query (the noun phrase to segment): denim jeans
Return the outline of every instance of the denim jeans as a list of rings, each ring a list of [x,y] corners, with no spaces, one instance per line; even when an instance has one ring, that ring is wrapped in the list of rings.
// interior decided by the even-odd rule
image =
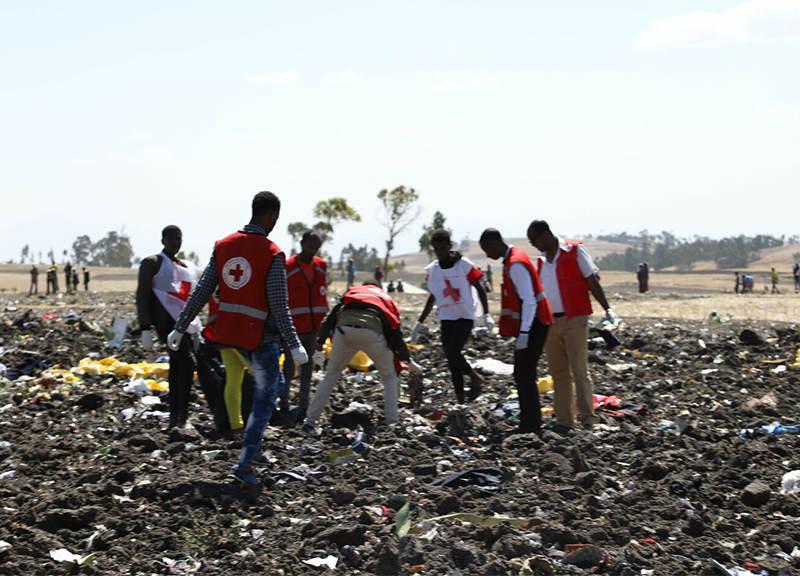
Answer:
[[[255,382],[252,409],[248,418],[245,430],[242,449],[239,457],[238,464],[240,468],[251,468],[262,441],[263,434],[269,422],[278,397],[284,386],[285,380],[279,366],[280,347],[277,341],[263,343],[258,349],[250,351],[239,349],[240,354],[252,371]]]

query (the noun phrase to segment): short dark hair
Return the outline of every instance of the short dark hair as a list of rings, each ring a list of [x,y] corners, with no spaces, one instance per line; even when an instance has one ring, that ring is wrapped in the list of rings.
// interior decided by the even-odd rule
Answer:
[[[503,238],[501,234],[497,229],[492,228],[488,228],[481,234],[479,242],[482,244],[493,241],[498,241],[503,242]]]
[[[537,237],[546,232],[551,232],[550,228],[547,222],[543,220],[535,220],[529,225],[528,231],[532,231],[535,236]]]
[[[279,211],[281,206],[280,200],[274,193],[267,191],[260,191],[254,197],[252,203],[252,216],[259,216],[267,213]]]
[[[376,280],[372,279],[367,279],[369,280],[365,280],[362,284],[364,286],[372,286],[376,287],[381,288],[381,284]]]
[[[305,243],[311,238],[317,238],[322,245],[323,239],[320,233],[314,230],[306,230],[303,234],[301,238],[301,244]]]
[[[166,238],[166,236],[170,233],[176,232],[182,236],[182,232],[180,228],[176,225],[169,225],[162,229],[162,239]]]
[[[432,232],[430,236],[430,243],[432,244],[435,242],[445,242],[449,244],[452,244],[450,233],[444,229],[437,229]]]

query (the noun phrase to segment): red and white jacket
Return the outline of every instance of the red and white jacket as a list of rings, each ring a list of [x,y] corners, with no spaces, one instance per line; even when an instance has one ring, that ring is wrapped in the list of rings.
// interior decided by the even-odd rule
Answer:
[[[519,335],[521,327],[522,302],[517,293],[509,273],[510,265],[519,263],[524,266],[530,276],[537,304],[536,309],[536,316],[543,325],[553,325],[553,317],[551,309],[542,288],[538,273],[527,253],[519,247],[512,246],[503,264],[503,278],[501,288],[501,313],[498,326],[500,336],[510,336],[515,337]]]
[[[301,266],[298,254],[287,258],[286,266],[289,310],[293,323],[298,334],[307,334],[318,330],[328,310],[327,289],[326,264],[322,258],[314,257],[312,261],[314,276],[310,282]]]
[[[567,249],[559,248],[559,253],[556,263],[556,275],[561,299],[566,317],[592,315],[592,309],[588,284],[580,268],[578,260],[578,246],[582,243],[578,241],[564,241]],[[538,262],[537,270],[541,272],[544,259],[540,258]]]

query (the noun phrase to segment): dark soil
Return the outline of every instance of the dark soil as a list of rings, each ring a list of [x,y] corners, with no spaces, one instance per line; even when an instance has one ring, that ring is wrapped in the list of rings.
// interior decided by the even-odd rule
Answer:
[[[377,381],[342,380],[331,401],[332,413],[342,413],[352,400],[376,407],[367,431],[372,450],[364,459],[330,466],[327,452],[351,442],[356,431],[324,425],[321,439],[302,437],[297,428],[271,427],[265,437],[263,462],[256,467],[263,485],[246,489],[226,477],[240,446],[216,431],[198,385],[192,406],[196,430],[165,432],[163,417],[125,419],[120,412],[140,402],[136,394],[123,392],[126,377],[84,375],[82,384],[0,378],[0,474],[14,470],[14,476],[0,479],[0,539],[12,545],[0,554],[2,574],[44,574],[64,572],[48,553],[63,547],[79,555],[96,554],[94,563],[75,571],[84,574],[311,574],[327,571],[302,562],[311,558],[336,556],[338,573],[395,574],[423,573],[508,574],[585,573],[690,575],[719,573],[711,561],[776,575],[800,566],[790,555],[800,543],[800,504],[794,495],[781,495],[781,475],[800,468],[799,434],[739,436],[740,430],[777,422],[794,425],[799,419],[798,371],[794,366],[800,335],[785,325],[631,320],[618,332],[623,345],[612,351],[591,341],[595,393],[617,396],[650,412],[618,419],[604,413],[602,425],[567,438],[554,433],[513,435],[515,423],[501,408],[512,387],[510,377],[487,376],[486,392],[476,403],[454,410],[445,361],[434,341],[414,354],[425,369],[424,403],[419,409],[402,408],[402,425],[390,430],[381,425],[381,389]],[[37,299],[6,300],[0,313],[1,362],[11,368],[37,355],[50,366],[72,367],[92,353],[105,358],[104,337],[69,324],[75,320],[61,317],[72,307],[81,318],[109,326],[115,312],[134,320],[131,294],[81,295],[56,302]],[[500,489],[429,487],[434,479],[472,468],[499,469],[503,475]],[[526,526],[473,524],[445,520],[425,524],[423,520],[454,512],[527,519]],[[482,334],[469,343],[468,356],[510,361],[513,347]],[[153,361],[164,352],[144,352],[132,333],[116,356],[124,362]],[[269,472],[291,471],[301,465],[313,470],[328,464],[329,474],[311,474],[305,481],[278,483]],[[396,538],[394,516],[407,500],[412,524],[424,531]],[[747,328],[764,342],[745,344],[738,337]],[[60,318],[40,319],[54,311]]]

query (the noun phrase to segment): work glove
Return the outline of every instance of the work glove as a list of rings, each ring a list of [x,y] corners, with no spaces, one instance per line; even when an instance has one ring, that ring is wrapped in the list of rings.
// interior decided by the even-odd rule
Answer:
[[[148,330],[142,330],[141,335],[141,339],[142,347],[146,350],[153,350],[153,338],[151,330],[147,329]]]
[[[491,314],[486,313],[483,317],[483,322],[489,333],[493,333],[492,332],[495,326],[495,323],[491,315]]]
[[[174,330],[168,335],[167,342],[168,347],[175,352],[179,349],[182,338],[183,338],[184,334],[177,331],[178,330]]]
[[[515,346],[517,350],[522,350],[528,348],[529,337],[529,333],[520,333],[516,340]]]
[[[300,346],[301,347],[294,348],[290,350],[290,353],[294,362],[296,366],[300,366],[308,363],[309,358],[307,353],[304,347]]]
[[[619,320],[620,319],[618,315],[610,308],[606,310],[606,314],[605,318],[613,322],[615,322]]]
[[[411,341],[412,343],[416,343],[417,339],[418,339],[419,333],[422,327],[422,324],[418,321],[417,321],[412,328],[411,333]]]
[[[319,350],[313,353],[313,360],[314,364],[323,367],[326,359],[326,354],[324,350]]]
[[[410,359],[408,363],[409,369],[413,374],[418,375],[422,373],[422,367],[417,363]]]

